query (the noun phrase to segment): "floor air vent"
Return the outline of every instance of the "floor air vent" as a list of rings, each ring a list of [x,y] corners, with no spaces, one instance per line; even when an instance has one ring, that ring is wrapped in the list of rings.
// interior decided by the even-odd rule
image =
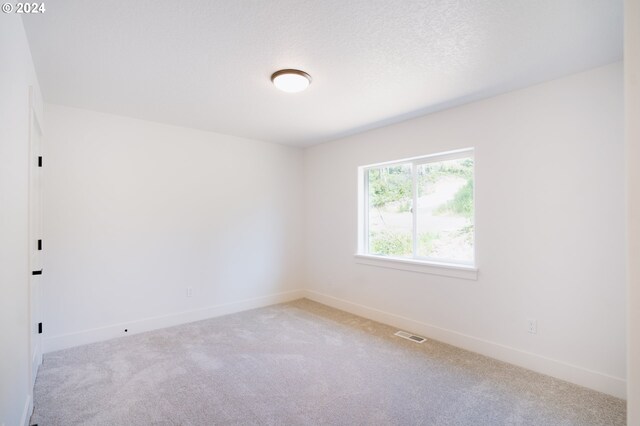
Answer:
[[[426,338],[420,336],[414,335],[404,331],[399,331],[394,334],[395,336],[401,337],[405,339],[410,340],[417,343],[422,343],[426,341]]]

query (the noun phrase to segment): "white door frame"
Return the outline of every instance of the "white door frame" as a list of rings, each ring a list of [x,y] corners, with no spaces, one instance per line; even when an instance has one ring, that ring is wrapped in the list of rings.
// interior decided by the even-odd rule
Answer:
[[[29,92],[29,245],[29,311],[30,333],[29,339],[30,345],[29,355],[30,359],[30,389],[32,394],[38,369],[42,362],[42,340],[39,331],[39,325],[42,321],[42,314],[41,299],[43,274],[34,275],[33,271],[42,271],[42,214],[43,210],[42,199],[43,180],[42,175],[42,141],[43,135],[40,117],[36,106],[35,91],[31,86]]]

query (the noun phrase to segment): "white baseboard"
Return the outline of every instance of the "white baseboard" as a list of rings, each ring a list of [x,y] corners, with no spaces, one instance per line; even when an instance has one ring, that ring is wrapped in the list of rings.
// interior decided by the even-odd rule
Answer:
[[[219,305],[187,311],[122,323],[61,335],[48,337],[43,340],[43,353],[46,353],[123,336],[135,334],[206,319],[294,300],[304,297],[304,290],[294,290],[286,292]],[[124,329],[129,330],[125,335]]]
[[[312,300],[344,311],[446,343],[467,350],[477,353],[582,386],[620,398],[626,399],[626,380],[595,371],[500,344],[407,318],[310,290],[304,290],[305,297]]]
[[[45,353],[123,336],[125,327],[128,331],[127,335],[139,333],[206,319],[294,300],[304,297],[326,305],[449,344],[576,384],[620,398],[626,399],[626,380],[528,352],[447,329],[428,324],[331,296],[309,290],[294,290],[281,293],[188,311],[107,326],[43,339],[43,352]],[[24,415],[29,420],[32,402],[30,396],[25,405]]]
[[[24,406],[22,415],[21,422],[20,424],[24,426],[29,426],[30,422],[31,415],[33,410],[33,400],[31,395],[27,395]]]

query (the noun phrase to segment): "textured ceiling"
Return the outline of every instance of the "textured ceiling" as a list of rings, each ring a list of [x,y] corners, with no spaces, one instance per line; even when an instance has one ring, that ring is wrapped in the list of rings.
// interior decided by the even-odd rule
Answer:
[[[46,14],[23,16],[45,101],[251,138],[302,146],[327,140],[620,60],[622,56],[622,0],[379,0],[279,0],[275,1],[223,0],[106,0],[98,1],[58,0],[47,3]],[[269,79],[272,72],[282,68],[299,68],[311,74],[314,81],[308,90],[294,95],[276,91]]]

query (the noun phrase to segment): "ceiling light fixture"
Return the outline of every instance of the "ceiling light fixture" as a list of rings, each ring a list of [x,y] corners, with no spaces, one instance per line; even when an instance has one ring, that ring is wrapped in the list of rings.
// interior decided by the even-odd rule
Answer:
[[[272,74],[271,79],[276,88],[285,92],[292,93],[303,91],[311,84],[311,76],[303,71],[292,69],[283,69]]]

